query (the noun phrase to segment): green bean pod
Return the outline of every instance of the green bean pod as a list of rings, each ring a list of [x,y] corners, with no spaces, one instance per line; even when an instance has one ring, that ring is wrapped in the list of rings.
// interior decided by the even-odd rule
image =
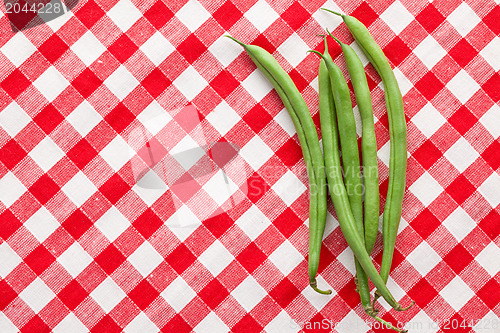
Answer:
[[[326,222],[327,208],[326,198],[327,194],[324,162],[315,125],[305,101],[290,77],[271,54],[259,46],[245,44],[231,37],[227,36],[242,45],[255,64],[276,90],[291,117],[298,135],[308,174],[310,189],[309,230],[309,258],[308,265],[309,283],[314,290],[323,294],[331,294],[331,290],[321,291],[317,286],[316,276],[319,264],[321,246]]]

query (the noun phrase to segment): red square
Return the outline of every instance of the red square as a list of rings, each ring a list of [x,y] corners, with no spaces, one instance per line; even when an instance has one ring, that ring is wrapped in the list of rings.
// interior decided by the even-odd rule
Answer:
[[[193,63],[197,59],[204,53],[207,48],[194,34],[192,34],[184,40],[177,48],[177,50],[189,63]]]
[[[124,255],[111,243],[107,248],[102,251],[95,259],[95,262],[109,275],[115,271],[126,259]]]
[[[85,290],[76,280],[72,280],[68,285],[61,290],[58,294],[59,299],[71,310],[73,310],[89,295]]]
[[[163,225],[163,222],[149,207],[145,212],[140,215],[132,224],[135,229],[145,238],[147,239]]]
[[[425,208],[421,213],[414,218],[410,224],[413,229],[424,239],[426,239],[439,227],[441,223],[429,209]]]
[[[121,133],[126,127],[130,125],[135,118],[134,114],[122,103],[120,102],[114,109],[105,116],[105,120],[117,133]]]
[[[14,99],[22,93],[31,83],[26,77],[20,70],[16,68],[13,72],[9,74],[6,78],[1,81],[0,86],[2,88]]]
[[[494,102],[497,103],[500,99],[500,73],[496,72],[484,83],[482,87],[483,89]]]
[[[496,210],[492,210],[487,216],[483,218],[479,224],[479,226],[488,236],[491,240],[495,240],[498,235],[500,235],[500,215]],[[1,231],[2,227],[0,227]]]
[[[500,143],[496,140],[491,143],[493,144],[488,146],[481,155],[483,158],[493,170],[497,170],[500,166]]]
[[[78,209],[72,213],[62,224],[63,228],[75,239],[79,239],[92,225],[92,223],[90,220],[81,210]]]
[[[40,245],[32,251],[25,259],[24,257],[24,262],[28,265],[35,274],[39,275],[45,271],[55,260],[55,257],[42,245]]]
[[[99,5],[93,0],[89,0],[74,14],[83,24],[88,30],[98,21],[103,17],[105,13]]]
[[[244,115],[242,119],[244,120],[255,133],[258,133],[266,126],[271,122],[273,118],[264,108],[261,104],[258,103]]]
[[[64,118],[58,111],[53,104],[48,104],[34,117],[34,121],[46,134],[50,134],[64,119]]]
[[[224,234],[233,224],[234,226],[234,221],[227,213],[223,213],[221,214],[220,214],[203,221],[203,225],[216,237],[218,238]]]
[[[473,47],[464,39],[462,39],[450,50],[449,54],[461,67],[465,67],[479,52]]]
[[[472,195],[476,190],[475,188],[465,176],[461,174],[446,188],[446,192],[460,205]]]
[[[225,98],[238,87],[239,83],[227,70],[224,70],[216,76],[210,83],[210,86],[223,98]]]
[[[27,154],[21,146],[14,139],[10,139],[0,150],[0,161],[9,169],[13,169]]]
[[[499,304],[500,300],[500,286],[496,280],[494,279],[490,279],[478,292],[477,294],[482,301],[492,310]]]
[[[415,86],[422,94],[429,101],[436,96],[437,92],[438,94],[444,86],[442,82],[436,77],[434,73],[429,72],[421,78],[415,85]]]
[[[412,289],[408,291],[408,295],[411,299],[415,301],[417,305],[421,308],[425,308],[438,294],[429,282],[424,278],[423,278],[415,284]]]
[[[236,258],[245,269],[251,274],[253,273],[255,269],[261,265],[267,258],[265,254],[252,242],[239,254]]]
[[[122,330],[120,326],[108,315],[105,315],[91,330],[92,333],[118,333],[122,332]]]
[[[69,47],[57,34],[53,34],[50,38],[45,41],[38,49],[38,50],[49,62],[53,63],[61,57],[69,48]]]
[[[460,244],[456,245],[443,259],[457,275],[474,260],[474,257]]]
[[[369,26],[375,21],[378,17],[377,13],[366,3],[368,2],[362,2],[352,13],[351,15],[355,17],[365,25],[368,27]],[[333,54],[331,54],[332,56],[333,58]]]
[[[255,172],[248,178],[247,182],[248,186],[248,191],[247,196],[253,203],[257,203],[260,198],[266,193],[269,188],[269,186],[260,175],[259,173]]]
[[[192,329],[190,325],[184,320],[180,314],[176,314],[173,318],[169,320],[167,324],[161,329],[161,332],[168,333],[174,332],[179,333],[188,333],[192,332]]]
[[[102,185],[99,189],[102,194],[113,204],[114,204],[121,198],[130,190],[130,186],[117,174],[115,174]]]
[[[145,12],[144,15],[153,26],[158,30],[166,24],[174,15],[172,11],[167,7],[166,7],[164,3],[160,1],[158,1]]]
[[[23,333],[49,333],[52,331],[51,330],[45,322],[37,315],[36,315],[28,321],[21,329],[20,332]]]
[[[17,297],[17,294],[12,288],[5,280],[1,279],[0,280],[0,311],[3,311],[7,306],[9,304]]]
[[[301,292],[292,284],[288,278],[285,278],[275,287],[269,292],[269,295],[283,308],[287,307]]]
[[[284,21],[294,30],[298,30],[311,16],[311,14],[301,6],[299,2],[292,2],[292,4],[281,16]]]
[[[289,75],[292,80],[296,86],[300,93],[301,92],[310,84],[308,82],[297,69],[293,68],[289,73]]]
[[[193,254],[185,245],[181,243],[181,244],[174,249],[166,258],[167,263],[179,274],[181,274],[197,259]]]
[[[214,279],[204,287],[198,294],[198,295],[213,311],[229,294],[228,290],[216,279]]]
[[[355,291],[357,287],[355,283],[354,278],[353,278],[348,281],[338,292],[338,294],[344,301],[349,307],[354,308],[359,305],[360,301],[360,299],[359,294]]]
[[[470,130],[477,122],[477,118],[471,113],[467,107],[462,106],[447,120],[462,136]]]
[[[137,45],[133,43],[127,35],[123,34],[112,44],[110,45],[108,49],[113,56],[121,63],[123,63],[131,57],[138,49]]]
[[[239,9],[235,7],[231,1],[226,1],[218,10],[214,12],[213,17],[227,32],[243,15]]]
[[[67,156],[79,169],[83,169],[98,153],[90,144],[86,139],[82,139],[74,146],[68,151]]]
[[[94,93],[95,90],[98,89],[102,82],[88,67],[77,77],[72,81],[72,84],[84,98],[87,98]]]
[[[402,63],[408,56],[411,52],[411,50],[404,41],[400,38],[396,36],[383,50],[387,58],[396,66]]]
[[[500,19],[499,21],[500,15],[500,6],[496,6],[483,18],[483,22],[487,25],[489,29],[495,33],[496,35],[500,35]]]
[[[273,221],[273,225],[287,238],[291,236],[303,223],[303,222],[289,207],[284,211]]]
[[[295,165],[301,160],[303,156],[302,154],[302,150],[300,146],[294,138],[289,138],[283,145],[283,146],[278,149],[275,153],[285,165],[290,167]]]
[[[252,42],[253,45],[256,45],[261,47],[268,51],[268,52],[272,54],[276,49],[276,47],[266,38],[264,34],[259,34]]]
[[[60,189],[58,185],[46,174],[44,174],[28,189],[38,201],[43,205],[49,201]]]
[[[427,140],[412,154],[415,159],[426,169],[428,169],[441,158],[442,154],[440,150],[429,140]]]
[[[416,16],[416,20],[423,26],[426,31],[430,33],[434,31],[445,19],[445,18],[436,8],[433,4],[429,4]]]
[[[141,83],[144,88],[150,93],[153,98],[157,98],[160,94],[164,92],[167,87],[170,86],[171,82],[158,68],[155,68]]]
[[[246,314],[243,318],[238,321],[233,327],[231,331],[233,332],[244,333],[262,332],[263,328],[250,314]]]
[[[128,295],[131,300],[142,310],[145,310],[156,298],[160,293],[145,280],[142,280]]]
[[[0,214],[0,236],[3,240],[7,240],[10,236],[16,232],[22,224],[13,213],[9,210],[5,210],[4,212]]]

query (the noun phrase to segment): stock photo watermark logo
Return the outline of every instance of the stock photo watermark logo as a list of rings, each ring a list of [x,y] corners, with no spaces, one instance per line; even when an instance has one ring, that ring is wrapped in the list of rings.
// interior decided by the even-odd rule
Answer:
[[[28,0],[3,0],[6,14],[10,22],[11,28],[14,33],[22,30],[26,30],[49,22],[65,14],[76,6],[79,2],[79,0]]]
[[[208,140],[197,110],[194,106],[187,106],[176,110],[166,111],[156,104],[151,105],[138,117],[138,121],[126,137],[127,144],[130,148],[129,154],[131,171],[136,183],[134,187],[139,196],[150,203],[162,197],[170,216],[166,223],[170,227],[184,227],[200,225],[202,221],[216,216],[228,211],[244,200],[248,192],[247,175],[244,161],[239,154],[239,147],[231,142]]]

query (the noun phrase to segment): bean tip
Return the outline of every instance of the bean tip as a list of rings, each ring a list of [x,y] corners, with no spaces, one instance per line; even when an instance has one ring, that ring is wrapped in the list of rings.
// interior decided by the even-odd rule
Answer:
[[[235,38],[229,35],[224,35],[224,37],[226,37],[234,41],[239,44],[245,48],[247,47],[247,45]]]
[[[306,52],[314,53],[318,55],[322,58],[323,58],[323,53],[322,55],[319,51],[313,50],[309,50]]]
[[[338,12],[325,8],[321,7],[323,8],[320,8],[320,9],[334,14],[342,17],[343,19],[344,15],[344,14]]]

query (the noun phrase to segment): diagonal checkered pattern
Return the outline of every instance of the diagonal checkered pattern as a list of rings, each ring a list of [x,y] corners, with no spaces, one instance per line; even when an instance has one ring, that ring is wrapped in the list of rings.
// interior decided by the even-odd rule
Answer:
[[[192,332],[311,332],[315,324],[330,323],[333,332],[379,332],[360,306],[355,290],[353,260],[330,207],[318,278],[320,286],[330,285],[334,292],[330,297],[316,294],[307,285],[308,198],[306,172],[295,130],[276,93],[241,48],[222,35],[227,34],[267,48],[290,74],[306,101],[317,124],[317,58],[304,51],[323,48],[319,34],[326,29],[359,50],[340,18],[318,10],[321,6],[351,14],[366,24],[390,60],[403,93],[408,126],[408,180],[400,230],[389,287],[404,305],[415,299],[415,307],[399,314],[382,302],[380,315],[387,321],[406,323],[410,331],[498,332],[500,311],[500,210],[499,139],[500,99],[500,8],[496,0],[441,1],[285,1],[243,0],[118,1],[86,0],[55,20],[13,34],[4,6],[0,18],[3,31],[0,50],[0,332]],[[217,142],[228,142],[238,148],[235,167],[229,167],[230,193],[218,196],[222,174],[214,172],[204,179],[203,171],[172,153]],[[374,105],[383,205],[388,182],[389,137],[382,83],[373,68],[364,57]],[[149,168],[167,185],[160,189],[139,186],[138,175]],[[175,117],[185,106],[195,108],[200,131],[187,127],[183,117]],[[346,67],[338,46],[329,39],[331,54],[346,74]],[[382,243],[380,237],[374,251],[374,261],[380,265]],[[173,188],[179,179],[192,181],[179,192]],[[159,172],[155,166],[168,165],[170,173]],[[147,132],[144,137],[135,135],[140,128]],[[178,223],[190,219],[197,223]]]

